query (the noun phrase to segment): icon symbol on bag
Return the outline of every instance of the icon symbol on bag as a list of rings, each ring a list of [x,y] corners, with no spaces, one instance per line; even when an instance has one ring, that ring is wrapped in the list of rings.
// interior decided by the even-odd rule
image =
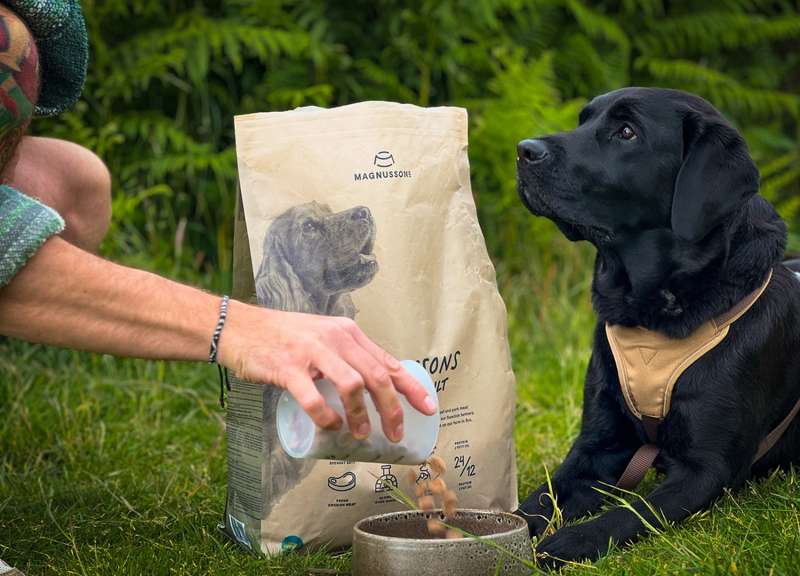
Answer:
[[[415,483],[419,484],[419,483],[423,481],[430,480],[431,478],[430,470],[428,468],[427,463],[423,463],[420,467],[418,476],[417,477]]]
[[[391,464],[385,464],[381,466],[382,474],[377,480],[375,486],[375,493],[387,492],[392,490],[392,487],[397,488],[398,486],[398,481],[395,475],[391,474]]]
[[[338,477],[332,476],[327,479],[328,487],[332,490],[340,492],[351,491],[356,485],[356,475],[352,472],[347,472]]]
[[[386,168],[390,167],[394,165],[395,161],[392,154],[388,151],[383,150],[377,153],[374,158],[374,165],[378,167]]]

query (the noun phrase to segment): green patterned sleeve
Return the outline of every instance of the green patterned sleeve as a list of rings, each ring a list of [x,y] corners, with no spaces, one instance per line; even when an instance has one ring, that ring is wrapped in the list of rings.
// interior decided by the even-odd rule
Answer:
[[[33,255],[47,239],[63,230],[65,223],[58,213],[36,200],[8,186],[0,185],[0,287],[5,286]]]

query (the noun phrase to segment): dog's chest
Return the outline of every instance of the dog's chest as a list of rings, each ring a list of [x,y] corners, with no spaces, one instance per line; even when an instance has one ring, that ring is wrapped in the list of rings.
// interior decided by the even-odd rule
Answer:
[[[622,393],[629,410],[637,419],[649,418],[660,422],[669,411],[672,393],[677,381],[687,368],[723,341],[733,323],[752,307],[766,288],[771,278],[771,274],[760,288],[752,293],[726,313],[705,323],[686,338],[674,339],[644,328],[605,324],[606,334],[615,362]]]

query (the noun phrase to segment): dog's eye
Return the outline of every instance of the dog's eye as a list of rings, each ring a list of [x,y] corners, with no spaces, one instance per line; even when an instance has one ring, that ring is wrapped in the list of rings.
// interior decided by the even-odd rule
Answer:
[[[635,132],[629,125],[625,124],[620,129],[617,134],[621,139],[626,140],[634,140],[637,136]]]
[[[316,229],[316,225],[313,221],[309,220],[308,220],[303,223],[303,224],[302,228],[304,233],[310,233],[315,231]]]

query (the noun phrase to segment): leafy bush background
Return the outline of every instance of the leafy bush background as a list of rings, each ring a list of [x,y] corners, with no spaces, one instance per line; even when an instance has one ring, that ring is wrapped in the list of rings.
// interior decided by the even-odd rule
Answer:
[[[308,105],[333,106],[366,99],[386,99],[423,105],[456,104],[470,110],[473,183],[489,248],[505,279],[531,267],[554,267],[564,258],[563,241],[549,222],[528,217],[515,197],[515,143],[523,137],[574,127],[580,106],[594,95],[625,85],[656,85],[686,89],[708,97],[744,131],[762,172],[763,192],[798,229],[800,216],[800,3],[791,1],[737,0],[688,1],[640,0],[441,0],[324,2],[320,0],[94,0],[83,2],[92,42],[92,61],[83,99],[75,110],[59,118],[35,122],[35,131],[77,141],[97,151],[114,173],[114,224],[104,248],[106,255],[182,277],[204,277],[210,287],[227,289],[225,271],[229,270],[236,177],[232,116],[238,114]],[[588,250],[566,250],[567,257],[588,257]],[[800,247],[796,234],[791,245]]]

